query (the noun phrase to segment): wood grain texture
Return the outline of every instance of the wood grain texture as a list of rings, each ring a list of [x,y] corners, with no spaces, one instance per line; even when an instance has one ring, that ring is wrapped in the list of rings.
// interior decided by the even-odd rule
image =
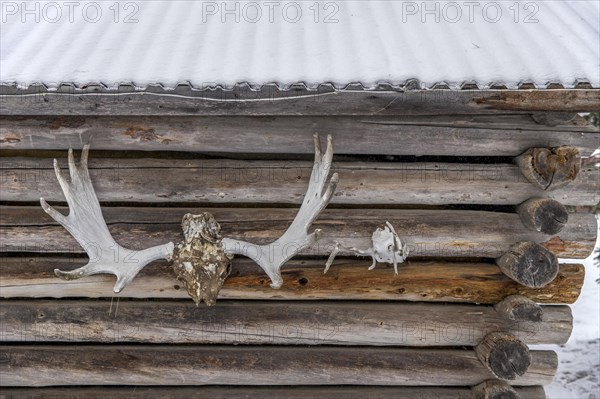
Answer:
[[[472,388],[473,395],[473,399],[519,399],[521,398],[518,392],[511,386],[507,383],[503,381],[499,380],[488,380]]]
[[[492,306],[452,304],[396,303],[380,303],[353,301],[340,302],[220,301],[213,307],[197,307],[190,301],[119,301],[118,308],[116,301],[94,300],[1,300],[0,307],[1,342],[64,342],[141,343],[319,345],[419,346],[476,346],[490,333],[501,331],[516,337],[527,344],[564,344],[568,339],[572,329],[572,316],[569,306],[543,306],[544,320],[522,322],[511,320],[498,313]]]
[[[556,234],[560,232],[568,220],[568,212],[564,204],[552,199],[546,198],[531,198],[518,206],[517,211],[520,216],[522,221],[525,226],[536,231],[540,231],[546,234]]]
[[[0,116],[0,142],[5,149],[24,150],[65,150],[70,147],[79,148],[88,143],[94,150],[179,151],[207,153],[313,154],[312,135],[316,133],[333,135],[336,154],[479,156],[517,156],[532,147],[550,147],[569,145],[578,148],[583,157],[589,157],[597,147],[600,136],[599,130],[581,117],[571,113],[571,119],[557,124],[541,123],[532,115],[431,115],[406,117],[394,116],[333,116],[335,111],[325,112],[325,116],[263,116],[255,117],[233,116],[232,112],[220,117],[200,116],[137,116],[124,117],[114,116],[128,107],[115,108],[110,116],[60,116],[59,110],[49,116]],[[28,109],[30,115],[35,114],[34,110]]]
[[[544,288],[536,289],[527,288],[515,282],[502,273],[496,265],[477,263],[416,262],[410,260],[399,268],[399,276],[394,276],[392,267],[381,267],[368,271],[369,261],[355,258],[337,260],[327,274],[323,274],[323,260],[292,260],[282,268],[284,283],[280,290],[269,288],[270,281],[258,266],[248,259],[235,257],[231,274],[220,293],[219,299],[257,299],[310,300],[315,299],[332,300],[336,299],[353,300],[395,300],[441,302],[466,302],[488,304],[498,303],[509,295],[519,294],[541,303],[574,303],[581,291],[585,272],[583,265],[561,264],[557,278]],[[132,283],[119,295],[113,294],[114,277],[109,275],[96,275],[73,281],[66,281],[56,278],[53,272],[54,268],[73,269],[86,263],[85,259],[69,257],[16,257],[12,258],[0,258],[0,296],[7,298],[30,298],[51,297],[58,298],[81,297],[152,298],[180,298],[189,300],[187,294],[175,277],[172,267],[167,264],[155,263],[143,269]]]
[[[568,258],[585,258],[593,251],[597,233],[597,221],[593,214],[571,214],[568,222],[559,235],[549,236],[527,229],[521,222],[518,214],[481,211],[388,209],[326,209],[312,227],[322,229],[319,242],[300,253],[304,255],[329,255],[336,240],[347,246],[366,248],[371,247],[373,231],[389,220],[403,241],[407,243],[412,257],[484,257],[495,258],[504,254],[515,242],[532,241],[541,244],[558,256]],[[171,241],[176,242],[184,240],[180,224],[183,215],[189,212],[195,214],[206,211],[211,212],[222,227],[222,235],[260,245],[272,242],[282,234],[296,215],[298,209],[278,208],[189,208],[103,207],[103,215],[115,240],[124,247],[139,250]],[[0,252],[84,253],[82,249],[71,235],[47,215],[39,206],[1,206],[0,211]],[[68,213],[66,208],[56,208],[64,214]]]
[[[536,243],[529,241],[525,241],[514,244],[504,255],[496,259],[496,263],[505,274],[514,280],[528,287],[535,288],[543,287],[554,280],[558,273],[559,265],[557,257],[551,251]]]
[[[188,387],[174,386],[158,387],[136,386],[134,387],[60,387],[38,388],[3,388],[2,392],[6,399],[79,399],[83,397],[90,399],[125,398],[136,399],[161,398],[168,399],[244,399],[267,398],[312,399],[320,397],[335,399],[473,399],[470,387],[398,387],[364,386],[339,387],[317,386],[312,387],[302,386],[287,387],[225,386],[218,387],[204,386]],[[539,386],[513,387],[522,399],[547,399],[543,387]]]
[[[541,321],[544,317],[544,310],[539,304],[521,295],[512,295],[505,298],[494,306],[497,313],[511,320],[520,321]]]
[[[521,341],[513,335],[503,332],[492,332],[484,337],[484,338],[475,348],[475,352],[482,363],[498,378],[504,380],[513,380],[525,374],[531,365],[531,354],[527,346]]]
[[[352,350],[336,347],[203,346],[92,346],[18,346],[6,345],[0,353],[0,377],[4,386],[108,385],[351,385],[442,386],[472,386],[494,377],[481,363],[473,350],[388,348],[359,347]],[[516,385],[530,386],[551,383],[557,367],[557,357],[554,351],[531,351],[532,362],[527,373],[510,382]]]
[[[296,161],[261,161],[214,159],[205,160],[159,159],[110,159],[96,158],[93,151],[88,168],[99,200],[103,203],[117,202],[158,203],[209,203],[213,204],[252,203],[301,204],[312,169],[312,162]],[[538,189],[524,178],[516,165],[501,164],[360,162],[334,162],[332,170],[341,176],[331,203],[356,205],[395,204],[435,205],[454,204],[516,205],[533,197],[546,196],[566,205],[596,205],[600,200],[600,169],[590,165],[584,166],[576,180],[567,187],[546,193]],[[0,201],[23,202],[37,202],[42,195],[47,201],[65,201],[55,176],[52,158],[0,157],[0,172],[2,187]],[[66,150],[58,163],[66,168]]]
[[[266,86],[265,92],[243,87],[234,91],[195,91],[184,87],[183,91],[169,92],[157,87],[153,87],[141,92],[130,92],[133,88],[129,86],[122,90],[94,92],[96,88],[79,90],[73,87],[61,87],[60,92],[49,92],[45,90],[30,90],[30,94],[19,93],[11,96],[8,92],[0,97],[0,114],[7,115],[312,115],[420,115],[457,113],[462,114],[478,113],[495,114],[509,111],[518,112],[576,112],[595,111],[600,100],[600,89],[512,90],[409,90],[405,91],[389,90],[335,90],[328,87],[323,93],[320,86],[315,92],[304,89],[277,92]]]

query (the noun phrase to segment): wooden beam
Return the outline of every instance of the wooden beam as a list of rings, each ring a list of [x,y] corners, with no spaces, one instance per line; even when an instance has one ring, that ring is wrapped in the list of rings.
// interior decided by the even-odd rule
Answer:
[[[481,363],[473,350],[447,349],[371,348],[361,347],[350,349],[339,347],[200,346],[77,346],[21,346],[5,345],[0,353],[0,376],[4,386],[110,385],[298,385],[337,385],[472,386],[494,377]],[[554,351],[531,351],[532,362],[527,373],[511,381],[516,385],[530,386],[551,383],[557,367],[557,357]]]
[[[341,387],[317,386],[312,387],[302,386],[285,387],[227,386],[216,387],[206,386],[195,386],[186,387],[178,386],[156,387],[139,386],[131,387],[105,387],[60,387],[38,388],[2,388],[3,394],[12,399],[79,399],[83,397],[89,399],[100,399],[124,397],[131,399],[146,399],[156,397],[172,399],[187,399],[191,398],[204,399],[231,399],[278,398],[301,399],[324,397],[334,399],[432,399],[474,399],[470,387],[398,387],[364,386]],[[513,387],[521,399],[547,399],[543,387],[539,386]],[[497,399],[483,396],[480,399]]]
[[[127,110],[127,105],[120,104],[107,116],[57,116],[62,113],[59,109],[46,116],[5,116],[0,117],[0,142],[5,149],[22,150],[64,150],[90,144],[93,150],[130,151],[178,151],[206,153],[301,154],[313,154],[312,137],[313,133],[332,134],[334,141],[336,154],[472,156],[517,156],[532,147],[552,147],[567,145],[577,147],[583,157],[589,157],[597,147],[600,136],[598,129],[581,117],[571,113],[569,120],[556,124],[541,122],[531,115],[432,115],[431,111],[424,116],[333,116],[335,111],[326,111],[324,116],[262,116],[257,117],[235,116],[231,113],[216,117],[208,116],[114,116]],[[27,115],[35,115],[32,109],[25,108]]]
[[[276,161],[172,159],[128,159],[98,158],[93,153],[88,166],[97,195],[102,203],[118,202],[157,203],[194,203],[229,204],[233,203],[288,204],[301,204],[312,168],[312,162],[298,161]],[[600,199],[600,168],[584,165],[577,179],[567,187],[546,193],[532,185],[521,173],[516,165],[504,164],[345,162],[334,162],[333,171],[340,174],[340,180],[331,203],[358,205],[396,205],[400,204],[433,205],[458,204],[517,205],[533,197],[546,196],[566,205],[596,205]],[[3,188],[0,194],[0,201],[21,202],[37,202],[41,196],[50,201],[64,201],[64,197],[54,173],[52,158],[36,158],[0,157],[0,178]],[[66,165],[66,152],[57,155],[60,164]]]
[[[197,90],[187,86],[178,87],[175,91],[153,86],[139,92],[131,86],[124,86],[112,91],[99,86],[81,89],[66,85],[54,92],[41,87],[22,90],[6,88],[0,98],[0,114],[7,115],[330,115],[412,115],[457,113],[464,114],[476,113],[491,114],[507,112],[576,112],[595,111],[600,100],[600,90],[595,89],[517,90],[410,90],[404,91],[391,89],[365,90],[361,87],[343,90],[336,89],[330,85],[322,85],[313,91],[301,86],[292,90],[280,90],[274,86],[266,85],[257,90],[246,85],[238,86],[233,90]]]
[[[514,321],[500,314],[491,306],[478,305],[418,303],[381,303],[350,301],[343,302],[221,301],[212,307],[196,307],[192,301],[121,301],[117,302],[102,300],[1,300],[0,305],[1,342],[69,342],[215,344],[337,345],[404,346],[477,346],[490,332],[503,331],[527,344],[563,344],[568,340],[572,329],[572,316],[569,306],[543,306],[544,319],[536,321]]]
[[[483,257],[496,258],[508,251],[515,242],[532,241],[545,246],[557,256],[569,258],[586,258],[593,251],[597,233],[597,221],[593,214],[571,214],[568,222],[560,234],[552,237],[539,232],[531,231],[522,224],[518,214],[480,211],[390,209],[326,209],[312,226],[322,229],[322,238],[313,246],[301,253],[305,255],[329,255],[337,240],[348,246],[367,248],[371,246],[373,231],[388,221],[394,226],[397,233],[409,246],[411,257]],[[266,209],[262,208],[192,208],[104,207],[103,213],[111,232],[118,243],[125,247],[137,249],[184,240],[180,223],[185,213],[211,212],[222,227],[223,236],[239,239],[260,245],[272,242],[282,234],[295,216],[297,209],[281,208]],[[48,216],[41,207],[1,206],[0,211],[0,252],[84,253],[82,249],[66,230]],[[64,208],[57,208],[65,214],[69,212]]]
[[[381,266],[368,272],[369,261],[356,258],[337,260],[327,274],[323,274],[323,260],[291,260],[282,270],[284,284],[278,291],[269,287],[270,281],[258,266],[248,259],[234,258],[232,271],[220,293],[220,299],[283,299],[306,300],[320,299],[375,300],[398,300],[440,302],[466,302],[492,304],[502,301],[506,296],[518,294],[540,303],[574,303],[581,291],[585,270],[582,265],[570,264],[561,265],[556,279],[544,288],[533,289],[522,286],[506,276],[494,264],[472,263],[417,262],[410,260],[399,268],[399,276],[394,276],[393,268]],[[69,257],[15,257],[11,258],[0,258],[0,296],[5,298],[50,297],[61,298],[78,297],[165,298],[190,298],[177,280],[171,266],[167,264],[156,263],[144,268],[128,287],[119,295],[113,294],[114,277],[109,275],[96,275],[73,281],[66,281],[56,278],[53,272],[54,268],[73,269],[86,263],[86,259]]]

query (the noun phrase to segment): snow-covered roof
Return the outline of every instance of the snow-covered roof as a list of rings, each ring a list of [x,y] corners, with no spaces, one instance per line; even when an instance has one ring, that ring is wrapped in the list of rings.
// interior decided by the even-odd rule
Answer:
[[[256,85],[273,82],[285,86],[299,81],[311,86],[328,81],[340,87],[352,82],[360,82],[367,88],[381,82],[397,84],[416,78],[423,89],[442,82],[455,89],[466,82],[485,88],[497,83],[513,89],[525,81],[544,88],[550,83],[558,83],[568,88],[582,81],[600,88],[600,2],[592,1],[478,1],[472,2],[370,1],[230,1],[190,1],[2,2],[2,19],[0,41],[0,81],[4,84],[16,84],[22,87],[38,82],[53,86],[68,82],[81,86],[95,81],[113,87],[122,82],[131,82],[140,87],[158,83],[170,87],[186,81],[197,87],[212,85],[232,86],[239,81]]]

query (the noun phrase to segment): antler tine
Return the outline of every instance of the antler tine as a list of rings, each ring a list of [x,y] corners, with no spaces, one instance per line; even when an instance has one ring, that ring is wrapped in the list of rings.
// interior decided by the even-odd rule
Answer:
[[[334,192],[339,179],[338,174],[334,173],[328,183],[328,176],[330,171],[333,155],[333,148],[332,137],[328,134],[327,141],[327,148],[324,154],[322,151],[319,136],[314,134],[315,159],[308,187],[302,204],[293,222],[282,236],[271,244],[258,246],[244,241],[227,238],[222,240],[225,251],[229,253],[245,255],[253,259],[268,275],[272,281],[271,288],[280,288],[283,283],[280,268],[291,258],[317,241],[321,229],[317,229],[312,233],[308,233],[309,228],[329,202]]]
[[[130,282],[145,265],[157,259],[170,259],[174,249],[173,243],[166,244],[138,251],[125,248],[117,244],[112,237],[104,220],[99,203],[92,185],[87,166],[89,148],[87,144],[83,149],[79,165],[75,163],[72,148],[68,153],[68,160],[70,176],[70,183],[65,179],[55,158],[54,163],[55,173],[69,206],[69,212],[68,216],[63,215],[47,203],[44,198],[40,198],[41,206],[47,214],[60,224],[74,237],[87,253],[90,259],[86,265],[71,271],[63,271],[55,269],[55,276],[68,280],[76,279],[93,274],[108,273],[113,274],[118,278],[113,291],[118,293]]]
[[[328,177],[332,163],[333,155],[333,144],[331,135],[327,135],[327,147],[325,153],[322,153],[320,141],[318,134],[314,134],[315,150],[315,159],[308,188],[303,201],[302,205],[294,222],[299,221],[304,221],[306,231],[318,216],[322,210],[326,207],[335,191],[339,178],[338,174],[334,173],[328,183]],[[322,193],[326,185],[327,187],[324,194]]]

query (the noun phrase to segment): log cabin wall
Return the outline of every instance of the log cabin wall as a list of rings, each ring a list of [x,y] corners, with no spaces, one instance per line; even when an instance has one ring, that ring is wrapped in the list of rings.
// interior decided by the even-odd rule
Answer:
[[[600,143],[600,133],[575,112],[595,109],[600,99],[599,92],[583,85],[577,89],[463,90],[404,91],[382,86],[373,91],[351,86],[341,91],[325,84],[314,91],[300,86],[284,91],[269,86],[258,90],[242,85],[230,90],[197,91],[185,85],[168,92],[157,86],[141,91],[125,85],[114,91],[94,85],[83,88],[64,86],[54,93],[38,86],[25,89],[3,87],[0,128],[2,188],[0,194],[0,316],[2,344],[0,375],[3,395],[10,398],[201,397],[457,398],[544,397],[543,385],[551,382],[558,364],[554,351],[529,350],[527,345],[565,343],[573,326],[569,305],[579,297],[585,275],[582,264],[556,262],[556,257],[583,259],[592,253],[598,227],[593,213],[563,213],[568,209],[597,206],[600,189],[599,169],[589,159]],[[119,244],[138,249],[182,238],[180,223],[184,213],[212,212],[226,235],[260,244],[270,242],[286,230],[301,202],[310,176],[313,133],[334,136],[334,169],[341,179],[331,203],[312,226],[323,230],[322,240],[283,266],[284,287],[273,291],[264,272],[248,258],[237,257],[215,307],[194,306],[167,263],[156,262],[145,268],[120,295],[113,294],[114,276],[97,275],[69,282],[55,278],[53,269],[73,269],[86,263],[85,251],[38,206],[41,196],[66,213],[65,200],[53,172],[53,157],[66,167],[66,149],[91,144],[90,172],[108,227]],[[553,148],[566,145],[578,150],[583,163],[575,179],[564,187],[545,190],[526,179],[518,156],[533,148]],[[388,264],[367,270],[371,260],[340,254],[326,275],[322,269],[336,239],[359,248],[368,248],[373,230],[389,220],[412,253],[396,275]]]

